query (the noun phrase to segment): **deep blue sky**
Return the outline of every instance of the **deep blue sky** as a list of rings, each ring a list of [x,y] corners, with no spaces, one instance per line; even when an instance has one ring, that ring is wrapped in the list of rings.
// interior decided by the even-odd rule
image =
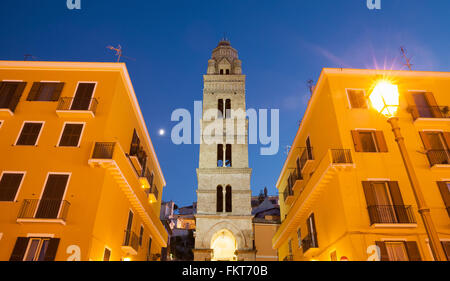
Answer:
[[[24,54],[32,54],[40,60],[57,61],[114,61],[113,55],[105,46],[122,44],[125,54],[137,60],[126,62],[167,183],[163,199],[176,201],[178,205],[186,205],[196,200],[196,176],[195,169],[198,165],[198,145],[174,146],[170,140],[170,130],[175,123],[170,121],[171,112],[177,108],[186,108],[193,112],[193,101],[202,99],[202,78],[212,51],[225,32],[239,53],[247,79],[247,106],[255,108],[280,108],[280,152],[274,156],[259,156],[259,145],[251,146],[249,152],[250,165],[253,169],[252,188],[254,193],[267,186],[270,194],[276,193],[275,183],[285,159],[284,148],[292,142],[309,98],[305,82],[309,79],[317,80],[322,67],[383,68],[402,68],[399,58],[399,46],[404,45],[413,56],[414,70],[450,71],[450,0],[382,0],[382,10],[367,10],[366,0],[297,0],[289,1],[247,0],[162,1],[82,0],[82,10],[67,10],[65,0],[2,0],[0,5],[0,60],[22,60]],[[162,138],[156,134],[161,127],[169,134]]]

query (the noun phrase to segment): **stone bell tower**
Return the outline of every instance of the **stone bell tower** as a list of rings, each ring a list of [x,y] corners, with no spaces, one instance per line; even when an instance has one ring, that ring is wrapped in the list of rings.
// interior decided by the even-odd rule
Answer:
[[[245,115],[245,77],[242,73],[241,62],[236,51],[227,40],[222,40],[212,52],[212,56],[208,63],[207,73],[204,77],[203,102],[203,112],[201,122],[202,143],[200,145],[199,168],[197,170],[198,188],[197,193],[197,206],[194,259],[199,261],[210,260],[243,260],[248,261],[255,260],[251,208],[251,197],[250,180],[252,171],[248,164],[248,126]],[[204,141],[207,128],[214,120],[220,124],[219,129],[212,135],[216,136],[213,143]],[[242,114],[232,115],[233,110]],[[218,130],[223,130],[223,134],[217,134]]]

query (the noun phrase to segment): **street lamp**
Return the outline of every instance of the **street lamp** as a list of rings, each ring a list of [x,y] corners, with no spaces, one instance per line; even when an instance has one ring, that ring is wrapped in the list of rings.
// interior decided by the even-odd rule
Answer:
[[[430,210],[426,204],[413,166],[408,154],[405,143],[400,131],[399,123],[399,119],[396,115],[399,107],[399,95],[398,86],[393,84],[387,80],[380,80],[375,87],[369,96],[372,105],[378,112],[387,117],[390,124],[400,151],[416,201],[417,205],[427,233],[431,250],[436,261],[446,261],[446,257],[431,217]]]

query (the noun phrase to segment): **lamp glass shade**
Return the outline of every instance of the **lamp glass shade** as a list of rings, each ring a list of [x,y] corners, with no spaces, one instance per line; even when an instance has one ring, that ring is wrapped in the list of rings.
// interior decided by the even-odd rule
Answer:
[[[386,116],[389,117],[395,116],[399,106],[399,95],[398,86],[384,80],[377,83],[375,87],[371,93],[369,97],[372,105],[377,111]]]

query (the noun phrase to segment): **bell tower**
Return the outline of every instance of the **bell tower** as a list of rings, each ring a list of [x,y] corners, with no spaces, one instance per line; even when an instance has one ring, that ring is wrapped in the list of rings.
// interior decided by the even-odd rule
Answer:
[[[203,99],[203,110],[201,122],[201,138],[199,164],[197,171],[198,187],[194,259],[199,261],[210,260],[255,260],[255,252],[253,244],[253,233],[251,209],[251,190],[250,186],[251,170],[248,163],[248,127],[245,114],[245,77],[242,73],[242,68],[237,51],[233,48],[228,40],[222,40],[213,51],[211,59],[208,61],[207,74],[203,76],[204,80]],[[211,136],[208,129],[212,122],[216,122],[217,128]]]

